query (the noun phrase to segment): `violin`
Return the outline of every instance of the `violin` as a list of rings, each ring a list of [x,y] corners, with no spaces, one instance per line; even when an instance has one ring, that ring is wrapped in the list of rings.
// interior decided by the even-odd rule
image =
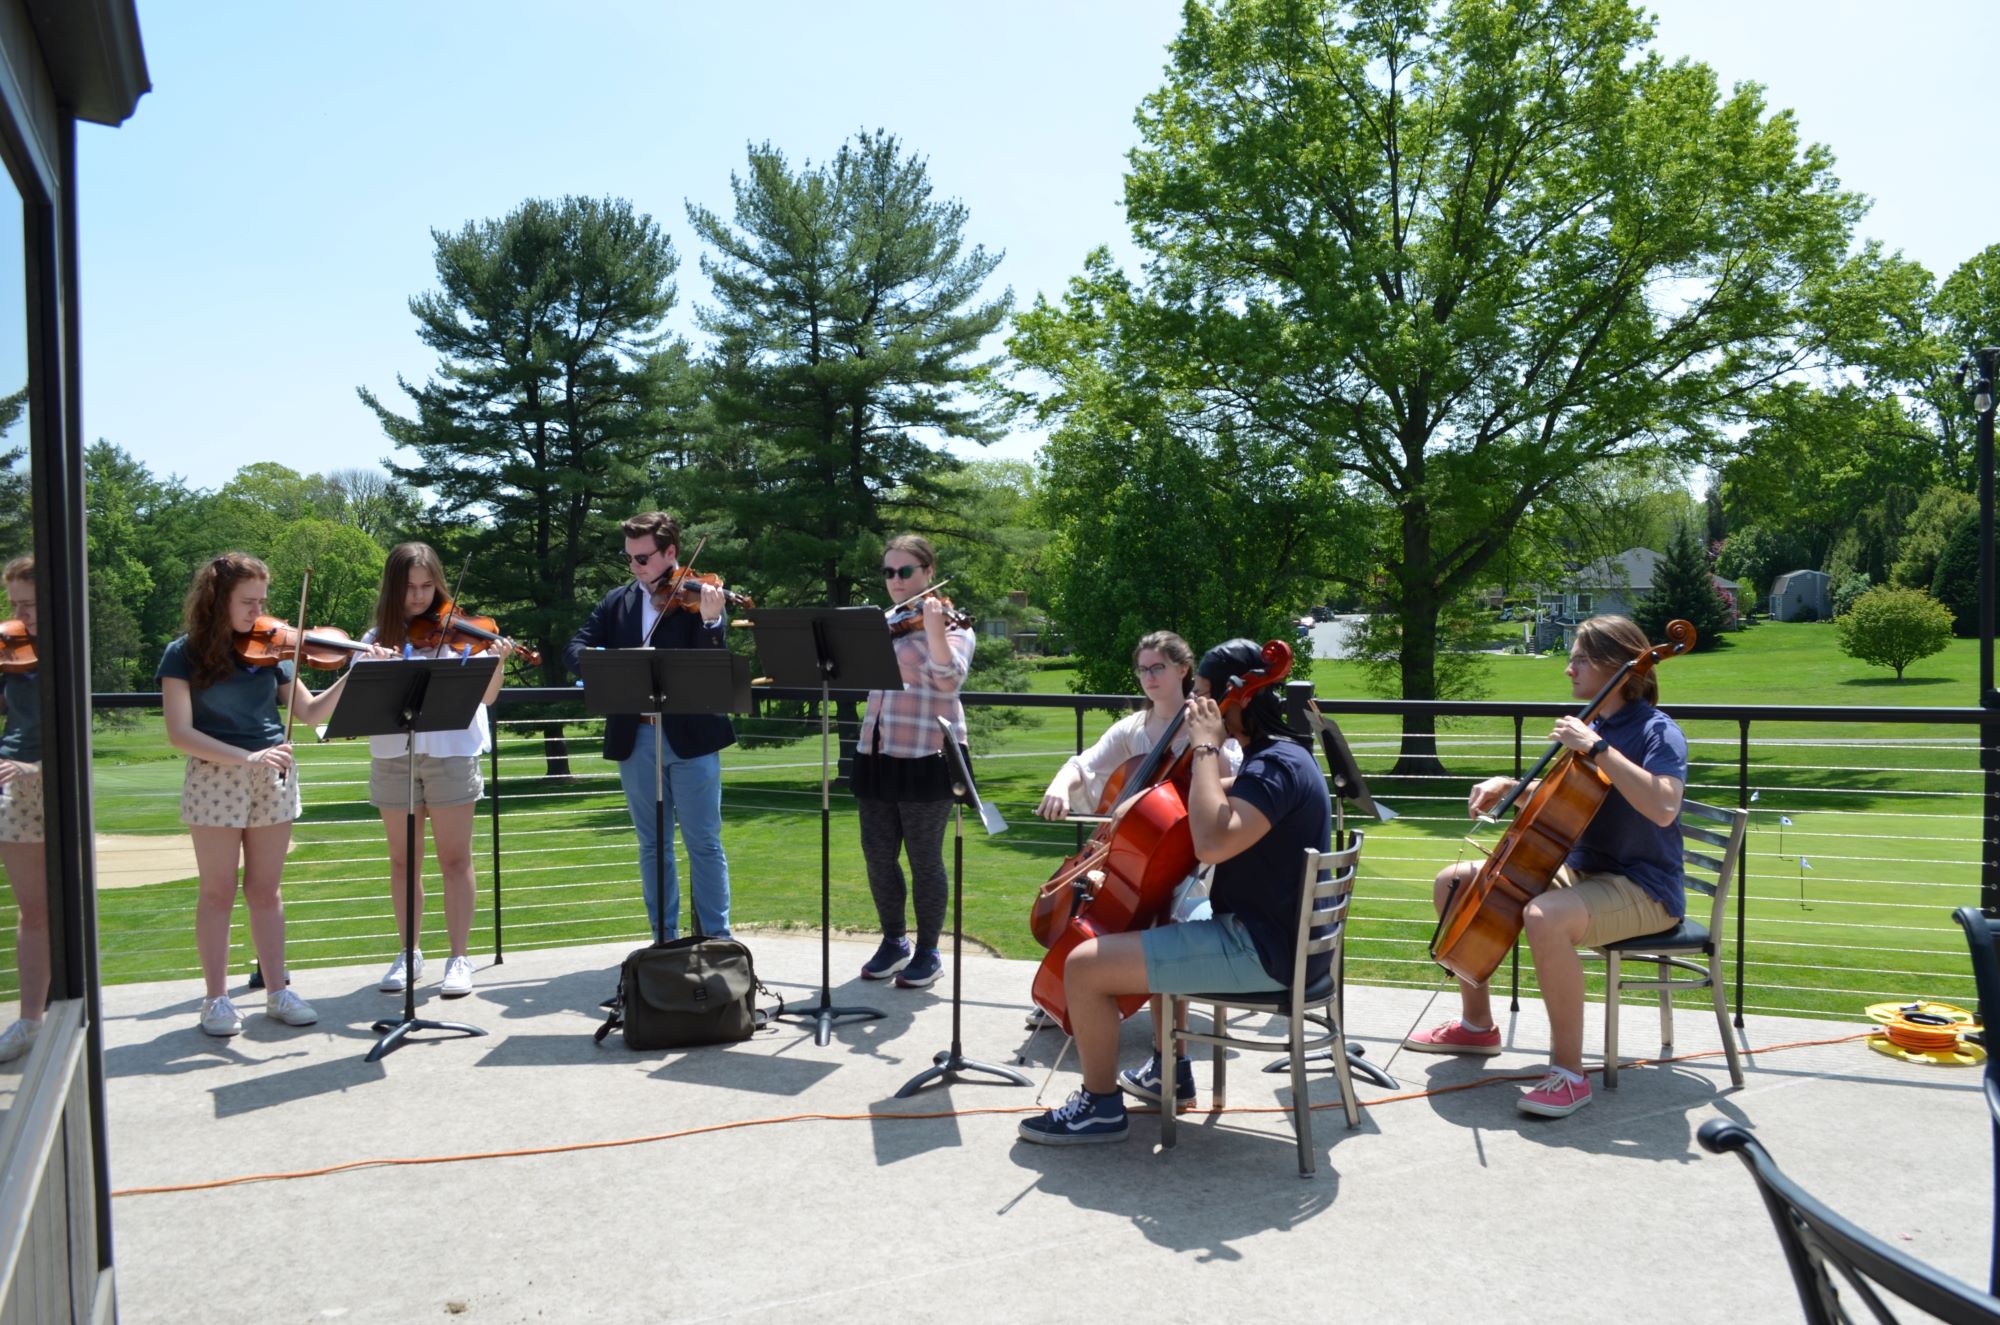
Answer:
[[[1077,871],[1074,886],[1083,894],[1064,928],[1043,959],[1030,987],[1032,1000],[1071,1033],[1064,972],[1070,953],[1084,941],[1106,934],[1149,928],[1168,912],[1175,888],[1197,864],[1186,802],[1192,767],[1192,749],[1172,750],[1186,713],[1184,707],[1126,786],[1144,787],[1123,810],[1091,867]],[[1270,640],[1262,647],[1263,669],[1235,678],[1217,705],[1224,713],[1238,709],[1258,692],[1285,679],[1292,666],[1292,650],[1284,641]],[[1117,1000],[1121,1019],[1131,1017],[1151,996],[1136,993]]]
[[[259,616],[250,631],[236,632],[233,637],[233,653],[239,663],[253,667],[274,666],[298,653],[302,664],[319,670],[338,670],[347,666],[353,655],[370,652],[373,646],[354,640],[344,632],[332,627],[311,628],[303,634],[279,617]]]
[[[441,653],[467,650],[475,655],[507,639],[499,630],[494,618],[461,614],[453,601],[448,598],[407,622],[406,637],[413,648]],[[531,666],[540,666],[542,659],[536,650],[516,645],[514,656]]]
[[[0,674],[17,675],[35,672],[38,665],[35,634],[20,620],[0,621]]]
[[[1526,905],[1543,892],[1611,791],[1610,777],[1593,761],[1556,741],[1493,812],[1492,819],[1504,814],[1531,784],[1539,783],[1471,881],[1455,887],[1429,943],[1432,960],[1470,984],[1484,986],[1518,939]],[[1695,628],[1686,620],[1673,620],[1664,629],[1669,640],[1627,661],[1577,717],[1587,723],[1607,698],[1634,673],[1643,675],[1664,659],[1689,651],[1696,640]]]
[[[739,612],[754,609],[755,603],[749,594],[729,589],[718,574],[706,572],[696,572],[683,567],[663,577],[652,589],[652,602],[655,609],[663,612],[676,609],[699,613],[701,609],[701,589],[705,584],[722,590],[727,610]]]
[[[950,599],[933,591],[928,591],[895,610],[884,614],[891,639],[897,639],[924,629],[924,602],[935,597],[943,604],[948,628],[970,629],[976,620],[971,613],[956,610]]]

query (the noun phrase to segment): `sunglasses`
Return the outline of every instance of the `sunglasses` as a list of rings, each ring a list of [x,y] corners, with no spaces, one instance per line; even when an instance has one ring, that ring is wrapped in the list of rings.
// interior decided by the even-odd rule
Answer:
[[[642,568],[646,567],[653,558],[667,555],[662,551],[656,551],[650,553],[638,554],[626,554],[628,561]]]
[[[882,567],[882,573],[886,579],[907,580],[911,578],[923,568],[916,565],[907,565],[902,567],[886,566]]]

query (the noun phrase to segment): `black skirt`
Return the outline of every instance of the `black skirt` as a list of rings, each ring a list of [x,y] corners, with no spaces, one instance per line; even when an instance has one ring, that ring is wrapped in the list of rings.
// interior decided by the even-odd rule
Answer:
[[[942,752],[919,758],[908,758],[857,751],[853,757],[849,782],[851,792],[858,799],[897,802],[933,802],[951,800],[950,764]],[[959,749],[970,767],[969,750],[962,744]]]

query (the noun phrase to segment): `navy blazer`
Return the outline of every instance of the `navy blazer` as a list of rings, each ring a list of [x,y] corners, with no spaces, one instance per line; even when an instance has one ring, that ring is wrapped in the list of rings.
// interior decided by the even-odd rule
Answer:
[[[605,596],[564,650],[563,663],[571,675],[580,675],[580,656],[586,648],[642,648],[644,589],[633,581]],[[693,758],[717,752],[735,741],[733,726],[726,715],[666,714],[662,719],[672,752],[683,758]],[[696,612],[673,610],[659,622],[652,644],[660,648],[722,648],[724,644],[724,625],[705,626]],[[631,756],[640,719],[635,715],[614,715],[606,718],[603,758],[621,762]]]

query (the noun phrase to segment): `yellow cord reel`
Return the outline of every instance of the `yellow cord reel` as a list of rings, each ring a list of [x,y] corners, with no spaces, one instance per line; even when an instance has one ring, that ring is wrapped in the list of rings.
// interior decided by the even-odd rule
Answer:
[[[1910,1062],[1946,1066],[1977,1066],[1986,1060],[1986,1050],[1961,1038],[1965,1032],[1981,1029],[1976,1014],[1952,1005],[1922,999],[1904,1004],[1888,1002],[1871,1005],[1865,1010],[1869,1018],[1884,1026],[1884,1031],[1869,1035],[1866,1044],[1875,1051]]]

